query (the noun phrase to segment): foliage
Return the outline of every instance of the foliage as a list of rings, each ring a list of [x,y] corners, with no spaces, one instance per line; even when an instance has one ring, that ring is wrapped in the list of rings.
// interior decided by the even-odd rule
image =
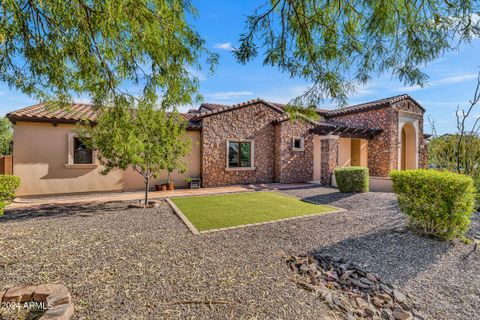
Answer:
[[[369,188],[369,171],[367,167],[353,166],[349,167],[341,168],[336,168],[334,171],[336,182],[340,192],[350,193],[355,192],[368,192]]]
[[[166,105],[190,104],[196,98],[199,82],[193,71],[201,69],[203,62],[208,62],[211,72],[219,57],[209,52],[204,41],[186,20],[197,15],[189,0],[143,0],[139,1],[121,0],[92,1],[78,0],[68,2],[52,0],[1,0],[0,7],[0,79],[18,90],[42,100],[67,101],[72,93],[90,96],[98,106],[114,102],[114,97],[132,95],[124,89],[127,82],[146,97],[154,101],[160,91],[162,103]]]
[[[326,98],[332,98],[342,104],[346,102],[348,93],[352,92],[357,84],[365,84],[371,76],[386,72],[390,72],[397,78],[411,85],[424,85],[428,76],[421,71],[421,66],[439,57],[446,51],[456,49],[462,43],[467,42],[480,34],[478,18],[479,2],[471,0],[447,2],[442,0],[425,1],[415,0],[386,1],[382,0],[363,1],[355,0],[338,1],[298,0],[273,0],[267,2],[247,18],[245,33],[240,36],[240,45],[233,53],[239,62],[246,63],[260,54],[264,54],[263,64],[274,66],[294,77],[300,77],[313,84],[300,99],[294,100],[296,105],[316,105]]]
[[[170,176],[172,172],[176,170],[180,173],[184,173],[187,169],[184,157],[191,151],[191,141],[185,135],[187,123],[178,113],[175,112],[168,115],[166,128],[168,128],[168,140],[165,138],[164,151],[164,157],[163,161],[164,165],[164,169],[166,169],[168,174],[167,178],[167,182],[170,183]]]
[[[443,239],[450,239],[456,237],[460,237],[466,232],[471,221],[471,216],[474,209],[474,205],[475,191],[472,178],[465,175],[444,171],[420,169],[421,170],[393,171],[391,174],[394,190],[397,195],[400,208],[409,218],[410,224],[424,233],[430,235]]]
[[[480,102],[480,71],[477,77],[477,82],[473,96],[469,101],[467,107],[462,109],[458,106],[456,112],[456,123],[457,133],[438,136],[436,133],[435,123],[429,118],[432,127],[433,137],[429,143],[429,152],[430,166],[441,169],[464,174],[471,176],[474,180],[477,191],[477,196],[476,207],[480,209],[480,116],[475,114],[476,108]]]
[[[476,177],[476,176],[480,176],[480,136],[476,134],[471,134],[465,135],[459,144],[459,134],[451,134],[431,138],[429,142],[429,159],[430,165],[436,168],[451,171],[455,171]],[[460,166],[457,168],[457,154],[459,154],[459,162]]]
[[[5,117],[1,117],[0,120],[0,156],[2,156],[7,155],[11,153],[11,144],[13,135],[12,128],[10,121]]]
[[[116,103],[116,108],[105,109],[96,120],[96,125],[77,128],[76,132],[85,143],[90,147],[97,150],[99,162],[104,166],[102,173],[106,174],[115,168],[125,170],[130,167],[143,176],[145,183],[145,204],[148,204],[148,194],[150,179],[159,175],[160,171],[168,165],[179,165],[179,160],[170,155],[170,159],[165,155],[175,148],[177,143],[182,145],[181,151],[185,151],[184,142],[179,138],[185,131],[186,126],[185,120],[176,113],[167,114],[166,110],[155,108],[152,102],[142,101],[132,108],[132,101],[124,100]]]
[[[20,180],[19,177],[11,175],[0,175],[0,216],[3,215],[3,211],[4,207],[11,203],[15,197],[15,192],[18,188],[20,184]]]

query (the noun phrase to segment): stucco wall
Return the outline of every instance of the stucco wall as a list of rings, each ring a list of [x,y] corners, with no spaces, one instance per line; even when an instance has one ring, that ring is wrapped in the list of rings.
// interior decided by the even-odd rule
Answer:
[[[339,138],[338,145],[338,167],[346,167],[355,165],[362,166],[368,166],[368,140],[363,139]],[[353,164],[352,156],[358,160],[358,164]]]
[[[20,122],[14,125],[13,173],[21,178],[21,183],[17,196],[48,194],[74,193],[85,192],[132,190],[143,188],[143,178],[137,173],[132,170],[123,171],[119,170],[114,170],[105,176],[100,174],[101,166],[85,168],[68,168],[64,165],[68,163],[68,134],[72,132],[74,125],[65,125],[59,124],[55,126],[45,123],[27,123]],[[185,175],[175,175],[175,183],[185,185],[184,176],[199,176],[200,170],[199,132],[186,132],[193,140],[191,153],[188,157],[189,169]],[[157,182],[152,181],[152,186]]]
[[[338,167],[346,167],[351,166],[351,139],[347,138],[339,138],[338,141]]]
[[[273,182],[275,174],[275,130],[273,122],[281,114],[259,103],[234,110],[213,115],[203,119],[202,138],[202,170],[203,186],[208,187],[232,184],[261,183]],[[227,140],[253,140],[254,148],[254,168],[245,170],[241,168],[227,168]]]

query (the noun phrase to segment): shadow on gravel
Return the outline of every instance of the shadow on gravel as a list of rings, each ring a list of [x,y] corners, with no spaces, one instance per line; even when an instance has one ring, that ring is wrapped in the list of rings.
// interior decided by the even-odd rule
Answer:
[[[18,209],[14,209],[6,210],[3,216],[0,216],[0,223],[11,221],[17,221],[42,218],[52,218],[72,216],[84,216],[86,217],[120,210],[124,210],[127,206],[124,202],[110,202],[109,203],[105,203],[66,205],[58,205],[46,206],[38,208]]]
[[[343,193],[336,191],[338,192],[333,192],[324,194],[320,194],[312,196],[303,197],[302,200],[317,202],[323,204],[328,204],[332,203],[355,196],[355,194],[351,193]]]
[[[357,264],[367,271],[372,271],[391,282],[401,283],[408,280],[426,269],[437,261],[439,257],[451,249],[454,244],[424,237],[419,236],[406,229],[384,229],[376,232],[346,239],[332,245],[316,249],[309,253],[316,257],[328,255],[338,259],[344,259],[345,261]]]

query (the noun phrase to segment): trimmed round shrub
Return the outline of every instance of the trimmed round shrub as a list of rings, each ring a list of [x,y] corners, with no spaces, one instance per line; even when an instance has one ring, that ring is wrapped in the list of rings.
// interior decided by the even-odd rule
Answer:
[[[410,225],[414,227],[427,235],[431,235],[445,240],[461,236],[467,231],[471,221],[471,216],[474,209],[476,192],[473,179],[469,176],[445,171],[421,169],[417,170],[395,171],[390,173],[393,183],[393,187],[397,197],[400,209],[408,216]]]
[[[347,193],[368,192],[369,188],[369,171],[367,167],[353,166],[352,167],[338,168],[334,170],[335,177],[338,189],[342,192]]]
[[[4,207],[11,203],[15,197],[15,193],[18,188],[20,184],[20,180],[19,177],[11,175],[0,175],[0,216],[3,215],[3,211]]]

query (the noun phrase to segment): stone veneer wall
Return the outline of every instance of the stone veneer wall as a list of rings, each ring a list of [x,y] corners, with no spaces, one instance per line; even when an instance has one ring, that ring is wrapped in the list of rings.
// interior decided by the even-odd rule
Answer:
[[[330,185],[332,182],[332,177],[334,170],[337,165],[338,147],[339,142],[338,137],[323,137],[320,142],[321,150],[321,173],[320,180],[321,184],[326,185]]]
[[[309,130],[315,126],[310,123],[302,120],[287,120],[276,124],[275,133],[275,144],[276,148],[275,161],[275,181],[282,183],[293,183],[311,181],[313,180],[314,166],[314,144],[313,139],[314,135],[309,133]],[[293,139],[296,137],[304,137],[304,151],[293,151]]]
[[[399,145],[398,136],[398,109],[419,115],[419,134],[418,138],[419,154],[419,168],[425,168],[428,164],[428,149],[423,134],[423,110],[410,100],[403,100],[396,103],[391,107],[386,107],[380,109],[328,118],[327,121],[339,122],[354,126],[360,126],[383,129],[384,131],[368,142],[368,165],[371,176],[387,177],[391,170],[396,170],[398,167],[398,149]]]
[[[203,186],[207,187],[234,184],[259,183],[268,183],[274,181],[275,171],[275,130],[273,121],[279,117],[280,113],[260,103],[244,107],[210,116],[203,119],[202,139],[202,174]],[[254,170],[226,170],[227,162],[227,140],[237,140],[251,139],[254,140]]]
[[[367,111],[327,118],[327,121],[339,122],[354,126],[383,129],[384,131],[373,139],[368,141],[368,165],[371,176],[387,177],[391,170],[397,169],[397,153],[398,113],[392,108],[387,107],[380,109]],[[322,151],[323,154],[323,146]]]

